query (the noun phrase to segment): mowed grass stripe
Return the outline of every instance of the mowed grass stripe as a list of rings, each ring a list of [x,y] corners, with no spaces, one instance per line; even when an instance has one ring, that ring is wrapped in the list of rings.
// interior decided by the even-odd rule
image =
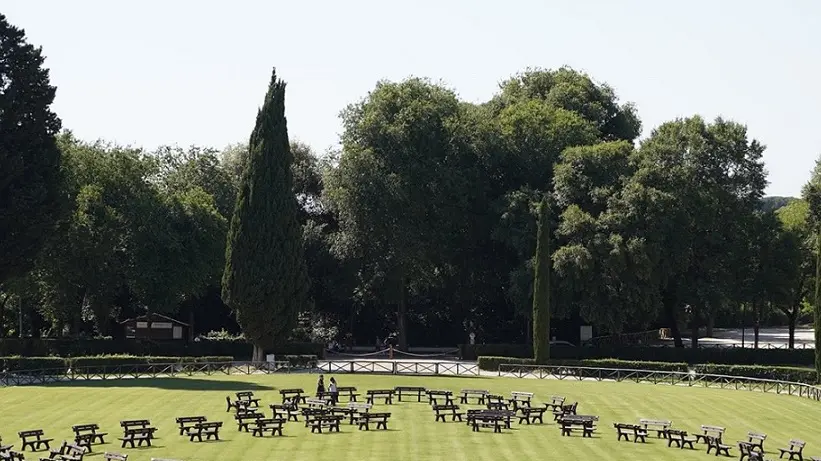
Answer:
[[[450,389],[456,394],[463,388],[483,388],[509,397],[511,391],[534,392],[539,405],[555,394],[567,396],[567,403],[579,401],[579,413],[599,415],[599,429],[595,438],[562,437],[550,414],[545,414],[544,425],[513,425],[514,430],[495,435],[490,428],[475,434],[464,422],[434,422],[434,413],[427,403],[403,402],[390,406],[377,403],[375,411],[391,411],[390,431],[361,431],[345,422],[340,434],[311,434],[302,422],[288,422],[284,438],[253,438],[250,433],[238,432],[231,413],[225,412],[225,396],[243,390],[253,390],[263,401],[262,409],[269,414],[268,404],[281,402],[278,388],[299,387],[312,391],[316,375],[293,375],[223,376],[171,379],[65,383],[43,386],[0,389],[0,433],[6,442],[20,446],[15,433],[19,430],[41,428],[58,441],[72,436],[71,425],[97,422],[108,435],[109,444],[95,447],[95,451],[87,460],[101,459],[102,451],[126,451],[134,461],[165,457],[189,461],[292,460],[402,460],[493,461],[530,459],[667,460],[703,459],[705,446],[692,451],[667,448],[665,440],[655,438],[652,432],[647,444],[617,442],[613,422],[637,422],[639,418],[672,419],[675,426],[695,433],[703,423],[728,427],[726,440],[732,444],[746,437],[747,430],[760,431],[769,434],[765,447],[771,454],[793,437],[807,440],[806,455],[821,454],[821,434],[816,434],[815,425],[821,415],[821,403],[793,397],[754,392],[691,387],[629,383],[493,378],[462,378],[337,375],[340,385],[356,385],[361,391],[403,385]],[[201,414],[211,420],[224,422],[222,442],[192,443],[177,434],[175,417]],[[155,448],[121,449],[116,438],[121,435],[119,420],[146,418],[161,430]],[[479,406],[461,404],[462,410]]]

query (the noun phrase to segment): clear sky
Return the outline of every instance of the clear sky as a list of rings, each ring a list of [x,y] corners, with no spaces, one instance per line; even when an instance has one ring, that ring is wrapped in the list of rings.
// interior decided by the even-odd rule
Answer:
[[[613,86],[622,100],[636,103],[644,125],[644,135],[665,120],[698,113],[709,119],[719,115],[747,124],[750,134],[768,146],[765,158],[771,184],[767,192],[772,195],[797,195],[821,149],[821,6],[820,0],[577,0],[573,1],[531,0],[345,1],[157,0],[1,0],[0,9],[12,23],[25,29],[31,43],[42,46],[58,92],[54,107],[66,126],[84,139],[103,139],[150,148],[163,144],[222,146],[248,139],[273,66],[288,83],[286,107],[290,136],[303,140],[321,152],[337,143],[340,127],[338,115],[343,107],[364,97],[379,79],[399,80],[412,75],[441,80],[467,101],[480,102],[491,98],[500,81],[527,67],[555,68],[567,64]]]

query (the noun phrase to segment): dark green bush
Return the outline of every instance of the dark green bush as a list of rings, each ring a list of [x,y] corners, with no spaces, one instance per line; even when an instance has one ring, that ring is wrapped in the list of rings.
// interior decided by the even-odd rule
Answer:
[[[694,365],[694,369],[699,373],[706,374],[736,376],[775,380],[811,384],[818,383],[816,370],[809,368],[766,366],[742,365],[704,364]]]
[[[0,338],[0,356],[46,357],[50,356],[69,357],[83,357],[105,355],[166,356],[180,357],[185,356],[230,356],[237,360],[249,360],[252,354],[252,345],[241,339],[224,339],[212,340],[202,339],[198,341],[121,339],[102,339],[80,338],[65,339],[51,338]],[[269,353],[280,355],[314,355],[324,358],[324,345],[319,343],[288,343],[273,348]]]
[[[53,371],[57,374],[67,371],[67,364],[63,358],[55,357],[28,357],[13,356],[9,357],[0,357],[0,369],[11,372],[22,371],[41,371],[46,370]]]
[[[557,366],[580,367],[629,369],[643,370],[687,372],[691,369],[700,374],[705,374],[735,376],[813,384],[817,384],[817,375],[814,369],[808,368],[768,366],[707,364],[689,365],[683,362],[668,362],[628,361],[616,359],[589,359],[585,360],[552,360],[548,366]],[[489,357],[483,356],[478,358],[478,365],[480,369],[490,371],[498,371],[500,364],[521,365],[534,365],[533,360],[513,357]]]

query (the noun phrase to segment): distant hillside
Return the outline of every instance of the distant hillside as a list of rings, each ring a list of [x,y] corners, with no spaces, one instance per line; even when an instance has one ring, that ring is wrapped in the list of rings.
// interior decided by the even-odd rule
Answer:
[[[786,205],[792,201],[797,199],[794,197],[770,196],[762,198],[760,206],[761,210],[765,212],[770,212],[778,209]]]

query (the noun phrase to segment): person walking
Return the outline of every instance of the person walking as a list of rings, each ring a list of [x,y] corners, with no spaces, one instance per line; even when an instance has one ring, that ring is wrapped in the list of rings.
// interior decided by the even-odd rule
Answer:
[[[335,379],[336,378],[331,377],[330,380],[328,389],[331,397],[331,404],[335,406],[338,402],[338,392],[337,383]]]
[[[321,398],[324,395],[325,391],[324,381],[324,377],[323,375],[319,375],[317,386],[316,394],[317,398]]]

